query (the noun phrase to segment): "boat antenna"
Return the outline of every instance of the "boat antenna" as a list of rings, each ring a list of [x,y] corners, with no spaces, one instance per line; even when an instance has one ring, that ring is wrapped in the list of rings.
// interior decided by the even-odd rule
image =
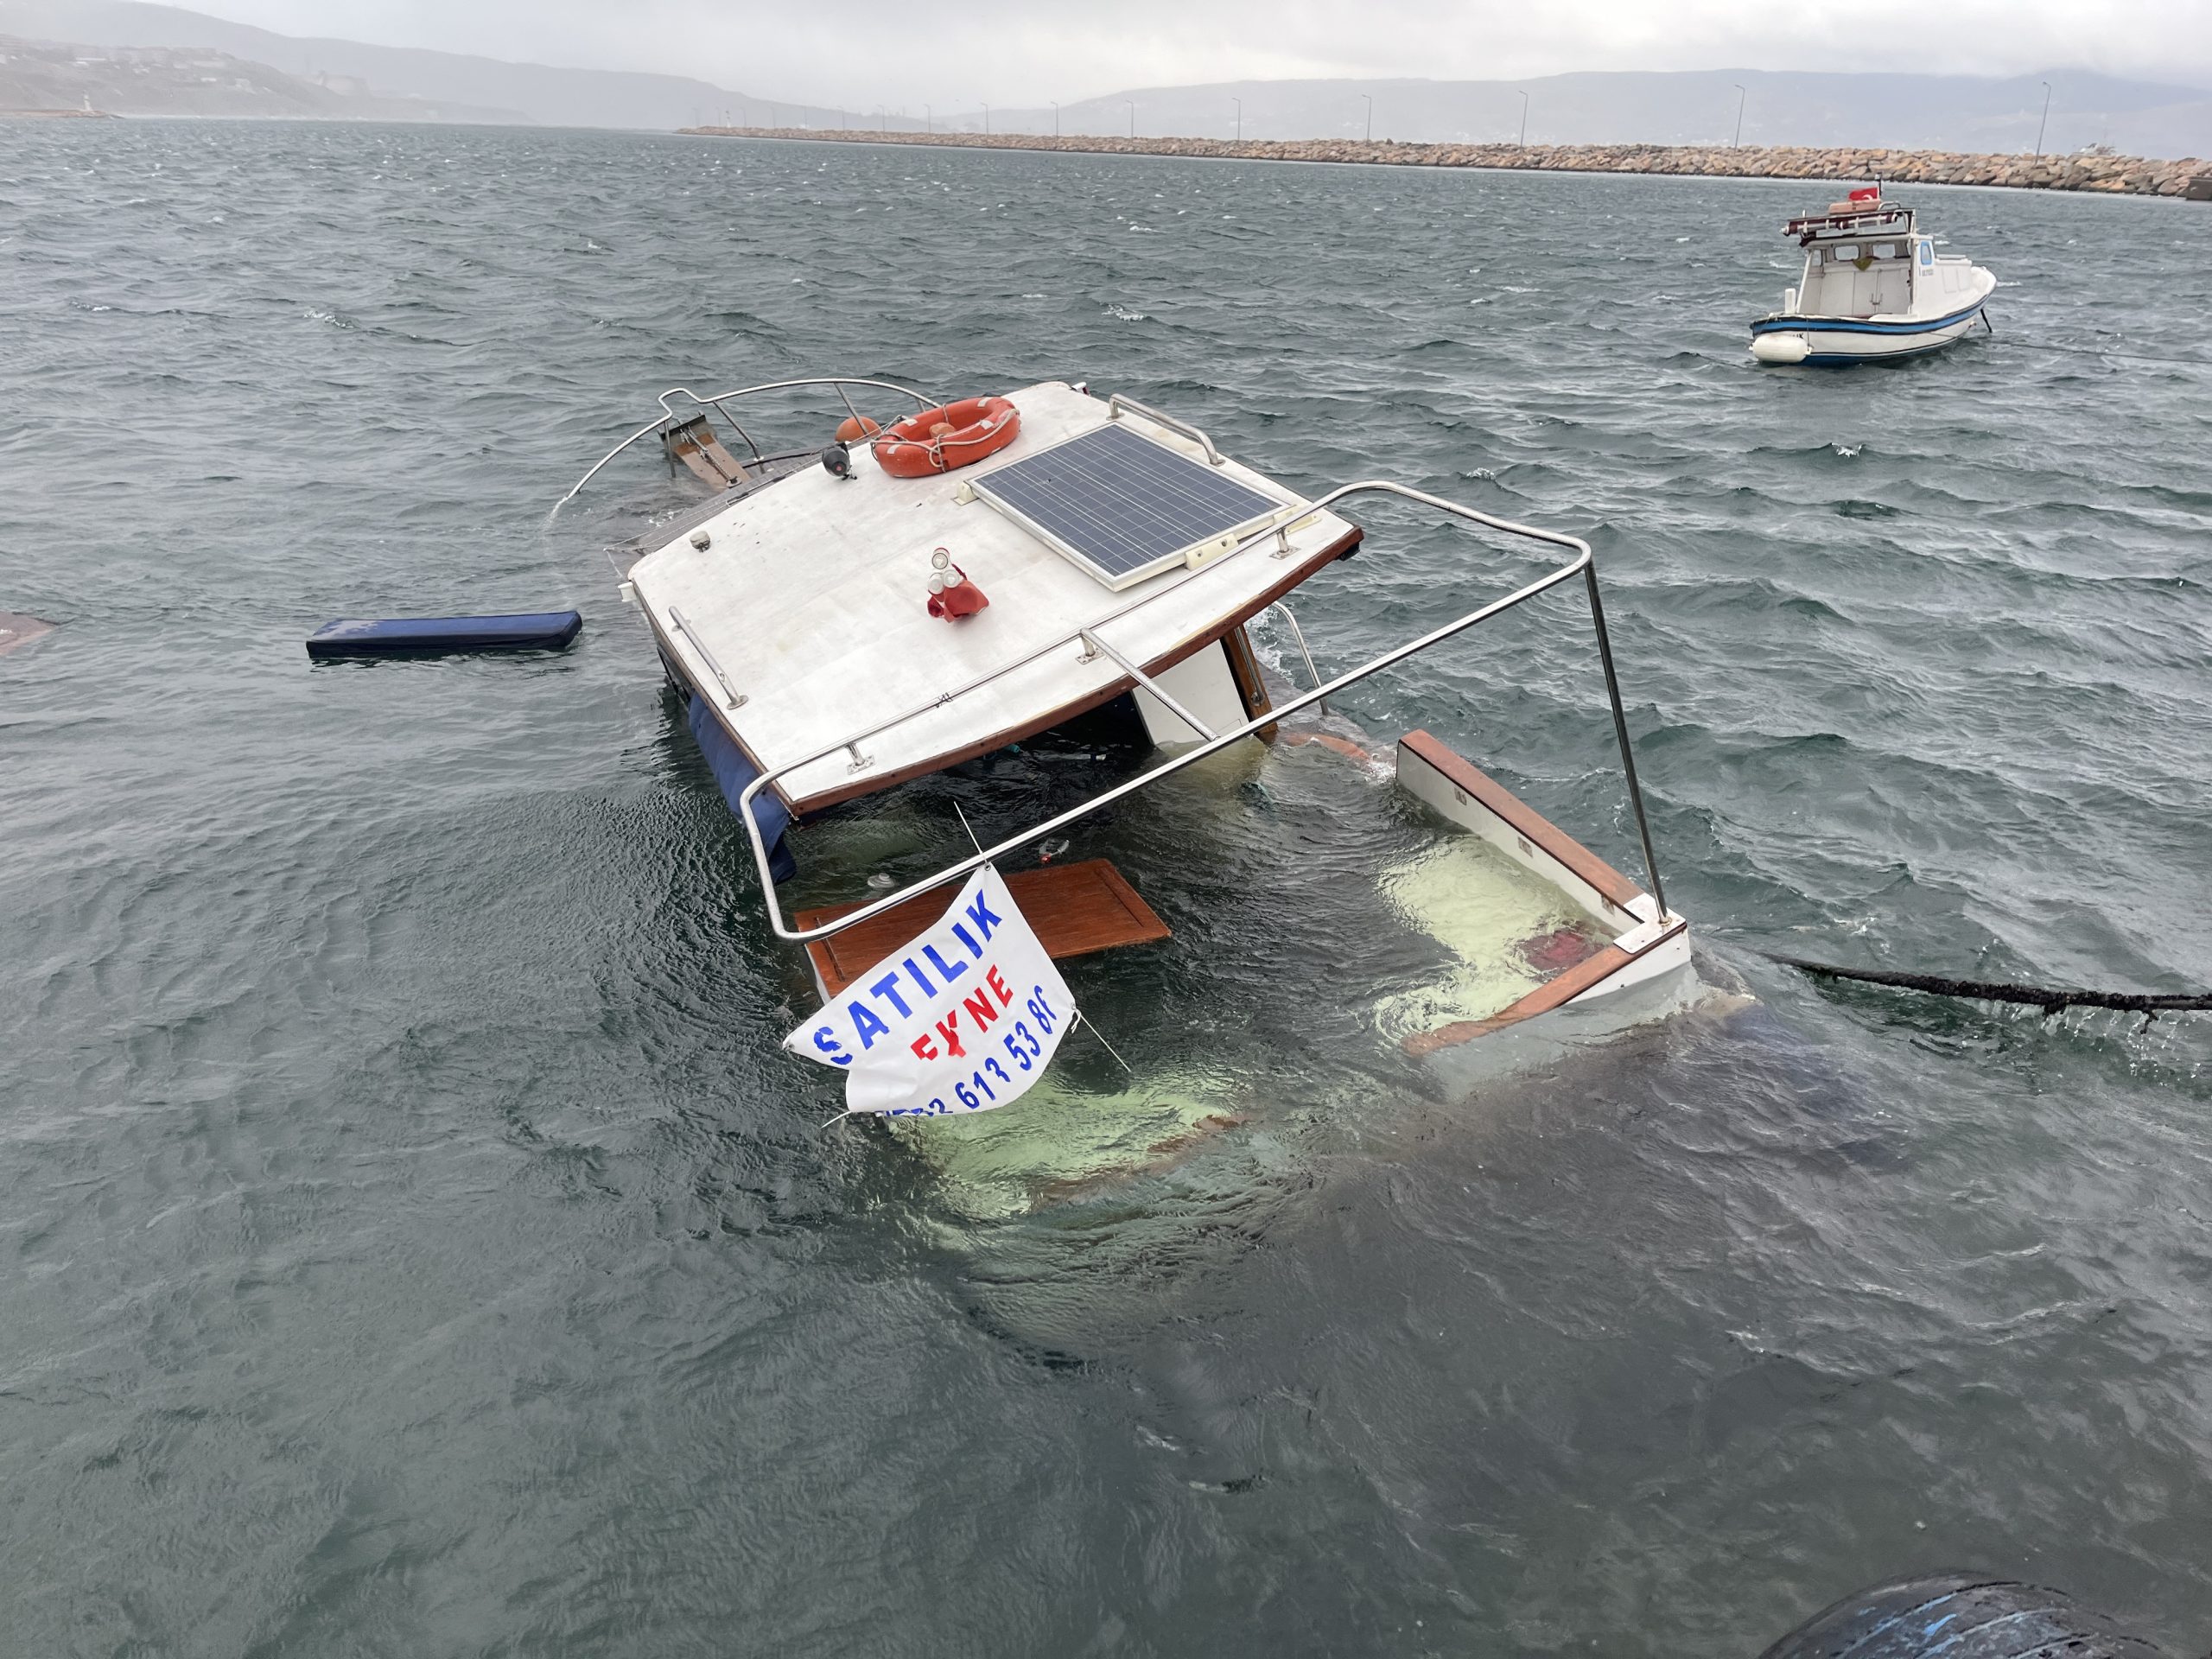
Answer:
[[[983,849],[958,803],[956,799],[953,804],[963,827],[976,851],[980,855]]]
[[[1077,1024],[1091,1031],[1125,1071],[1134,1076],[1134,1070],[1093,1022],[1078,1007],[1075,1012],[1075,1020]]]

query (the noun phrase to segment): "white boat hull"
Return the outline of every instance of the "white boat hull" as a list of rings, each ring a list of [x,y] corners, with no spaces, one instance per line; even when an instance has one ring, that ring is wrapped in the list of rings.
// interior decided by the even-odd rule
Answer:
[[[1751,325],[1751,352],[1761,363],[1834,366],[1920,355],[1940,349],[1985,324],[1984,308],[1997,283],[1986,271],[1976,267],[1966,292],[1945,296],[1945,309],[1923,316],[1901,315],[1846,317],[1783,312],[1760,318]]]
[[[1919,355],[1942,348],[1965,335],[1982,322],[1980,306],[1961,317],[1929,324],[1881,331],[1839,325],[1834,320],[1777,317],[1755,325],[1751,351],[1764,363],[1834,366]]]

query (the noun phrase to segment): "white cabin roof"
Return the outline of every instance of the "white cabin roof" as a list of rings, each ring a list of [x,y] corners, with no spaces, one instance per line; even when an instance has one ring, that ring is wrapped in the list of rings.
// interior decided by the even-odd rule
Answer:
[[[1116,593],[988,502],[957,499],[967,482],[1109,423],[1108,403],[1052,381],[1007,394],[1021,412],[1020,435],[1007,448],[974,466],[917,480],[895,480],[856,447],[850,480],[810,466],[736,501],[702,524],[710,545],[691,546],[692,530],[635,563],[628,578],[664,651],[679,660],[725,727],[764,772],[800,760],[917,708],[926,711],[860,741],[858,763],[842,747],[782,779],[779,791],[801,811],[854,798],[1019,740],[1126,687],[1129,677],[1103,652],[1082,664],[1080,645],[1052,643],[1093,626],[1122,654],[1154,673],[1217,637],[1347,550],[1357,531],[1331,512],[1315,512],[1192,570],[1178,568]],[[951,623],[926,613],[931,551],[941,545],[991,602],[980,614]],[[1193,460],[1205,461],[1201,445],[1127,410],[1118,418]],[[1237,462],[1223,461],[1226,475],[1288,506],[1301,498]]]

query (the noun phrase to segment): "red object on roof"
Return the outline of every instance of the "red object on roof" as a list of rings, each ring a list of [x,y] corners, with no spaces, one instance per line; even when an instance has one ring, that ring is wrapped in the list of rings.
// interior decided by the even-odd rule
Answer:
[[[949,566],[950,574],[936,573],[931,575],[926,607],[929,615],[954,621],[976,613],[989,605],[988,599],[964,574],[956,563]]]
[[[1853,203],[1878,201],[1881,193],[1878,186],[1854,188],[1850,191],[1848,200]]]

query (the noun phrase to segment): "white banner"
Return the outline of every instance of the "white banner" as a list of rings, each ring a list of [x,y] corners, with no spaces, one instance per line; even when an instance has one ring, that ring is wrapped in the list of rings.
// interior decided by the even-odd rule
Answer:
[[[937,923],[907,944],[893,951],[785,1039],[787,1050],[847,1072],[847,1112],[922,1116],[986,1110],[1015,1100],[1039,1077],[1076,1014],[1067,987],[993,867],[976,873]]]

